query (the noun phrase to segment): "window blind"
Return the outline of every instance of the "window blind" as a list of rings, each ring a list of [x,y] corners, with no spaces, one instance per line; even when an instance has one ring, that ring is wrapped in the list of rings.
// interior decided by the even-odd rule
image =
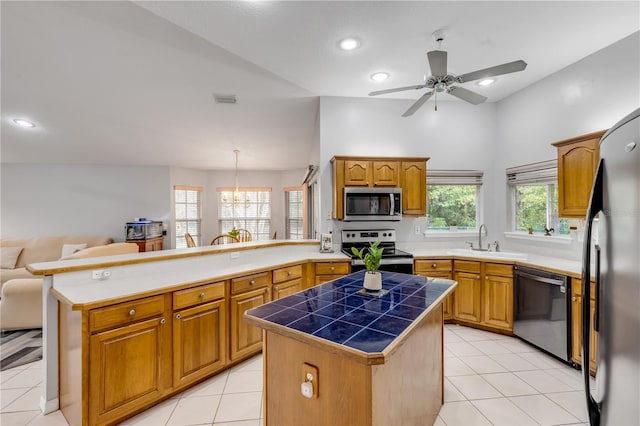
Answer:
[[[482,185],[483,181],[483,172],[476,170],[427,170],[427,185]]]
[[[534,163],[506,169],[507,181],[509,185],[545,183],[557,181],[557,159],[547,161]]]

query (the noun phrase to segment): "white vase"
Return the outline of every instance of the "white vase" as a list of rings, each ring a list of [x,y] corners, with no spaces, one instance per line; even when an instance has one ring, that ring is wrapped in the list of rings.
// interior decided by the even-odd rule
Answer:
[[[372,291],[378,291],[382,289],[382,277],[380,272],[376,271],[366,271],[364,275],[364,280],[363,285],[365,289]]]

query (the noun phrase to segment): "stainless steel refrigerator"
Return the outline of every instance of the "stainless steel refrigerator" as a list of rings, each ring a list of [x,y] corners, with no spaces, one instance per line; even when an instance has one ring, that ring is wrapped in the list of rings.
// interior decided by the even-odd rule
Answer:
[[[583,253],[582,359],[582,366],[590,425],[640,425],[640,109],[637,109],[613,126],[600,140],[600,161],[593,187],[587,215]],[[589,385],[589,333],[590,273],[592,260],[595,267],[596,299],[594,325],[598,333],[598,345],[596,391],[594,396]],[[597,227],[598,241],[592,249],[591,239],[593,227]]]

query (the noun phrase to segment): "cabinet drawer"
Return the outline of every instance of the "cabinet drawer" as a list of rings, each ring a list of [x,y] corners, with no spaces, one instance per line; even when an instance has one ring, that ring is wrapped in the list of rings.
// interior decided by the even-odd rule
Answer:
[[[315,271],[316,275],[326,275],[324,274],[337,275],[342,274],[344,275],[349,274],[350,267],[349,263],[343,262],[335,262],[337,263],[329,262],[320,262],[315,264]]]
[[[445,271],[452,271],[452,260],[432,259],[419,259],[415,261],[415,272]]]
[[[269,285],[270,279],[269,272],[264,272],[256,274],[233,279],[231,281],[231,293],[234,294],[242,293],[247,291],[265,287]]]
[[[513,277],[513,269],[512,265],[501,264],[491,263],[485,263],[485,275],[493,275],[509,277]]]
[[[140,320],[162,315],[165,309],[164,296],[156,296],[148,298],[119,304],[103,308],[92,310],[89,315],[90,321],[90,328],[92,332],[98,331],[117,326],[129,324]]]
[[[217,283],[208,284],[183,290],[177,291],[173,293],[173,310],[181,309],[185,307],[200,303],[213,301],[225,297],[225,291],[224,282],[215,282]]]
[[[276,269],[273,272],[273,277],[272,279],[274,284],[281,283],[293,279],[302,277],[302,265],[296,265],[288,267],[284,268]]]
[[[455,272],[456,271],[464,271],[468,272],[479,273],[480,271],[481,263],[479,262],[473,261],[455,260],[454,265]]]

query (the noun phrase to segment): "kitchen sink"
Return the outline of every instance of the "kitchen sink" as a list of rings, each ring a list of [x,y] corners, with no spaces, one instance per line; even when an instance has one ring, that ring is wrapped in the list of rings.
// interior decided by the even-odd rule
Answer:
[[[451,249],[446,253],[450,255],[466,256],[478,258],[494,259],[509,260],[526,260],[528,255],[525,253],[511,252],[497,251],[499,252],[491,251],[479,251],[473,250],[466,248],[468,249]]]

